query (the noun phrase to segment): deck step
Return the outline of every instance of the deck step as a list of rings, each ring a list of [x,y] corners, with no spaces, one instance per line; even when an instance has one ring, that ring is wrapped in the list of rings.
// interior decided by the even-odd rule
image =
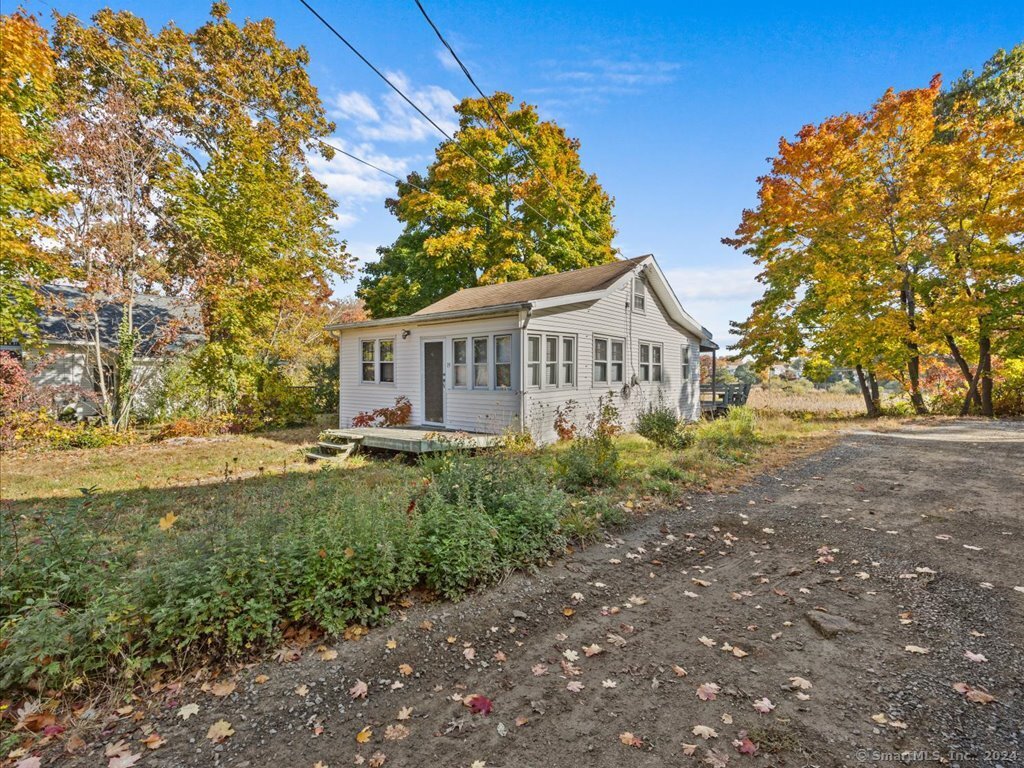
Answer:
[[[356,443],[335,444],[324,442],[319,442],[315,450],[306,452],[305,455],[307,462],[315,462],[325,460],[341,462],[348,458],[354,451],[358,447]]]
[[[357,444],[353,442],[341,443],[334,443],[327,441],[320,441],[318,444],[318,448],[329,451],[333,451],[350,453]]]

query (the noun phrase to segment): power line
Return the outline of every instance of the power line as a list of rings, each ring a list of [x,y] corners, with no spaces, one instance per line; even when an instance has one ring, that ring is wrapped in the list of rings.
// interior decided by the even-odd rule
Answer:
[[[448,51],[472,85],[487,104],[494,116],[505,129],[515,144],[522,152],[548,185],[569,209],[590,232],[597,235],[596,231],[565,197],[519,140],[515,131],[510,127],[478,84],[467,67],[459,57],[429,15],[420,0],[415,0],[417,7],[442,44]]]
[[[496,184],[500,184],[500,180],[475,156],[470,152],[422,109],[370,61],[336,29],[306,0],[299,0],[321,23],[411,107],[442,135],[456,146],[460,152],[476,164]],[[539,216],[544,222],[554,229],[556,225],[526,200],[522,198],[521,203]]]

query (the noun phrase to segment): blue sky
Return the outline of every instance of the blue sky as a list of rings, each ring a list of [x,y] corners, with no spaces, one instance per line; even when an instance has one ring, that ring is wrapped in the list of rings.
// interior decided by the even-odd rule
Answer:
[[[423,0],[427,9],[486,91],[503,90],[537,105],[543,117],[556,120],[582,142],[583,167],[596,174],[616,202],[617,245],[625,257],[654,252],[688,310],[727,343],[729,320],[742,319],[758,291],[748,258],[720,244],[720,238],[731,234],[743,208],[754,204],[757,180],[780,138],[834,113],[863,110],[887,88],[924,87],[935,72],[953,80],[964,68],[976,68],[997,49],[1024,41],[1024,3],[993,1],[982,3],[688,3],[511,1],[502,3]],[[234,18],[273,16],[284,41],[310,49],[310,74],[337,125],[334,141],[398,174],[427,165],[440,136],[397,101],[397,97],[295,0],[233,2]],[[415,100],[443,124],[453,125],[451,105],[473,92],[409,0],[318,0],[312,3],[376,65],[399,79]],[[339,232],[360,261],[374,259],[376,246],[390,242],[400,229],[382,206],[392,180],[341,158],[314,166],[339,203]],[[142,15],[153,28],[170,21],[190,30],[208,15],[209,3],[184,0],[175,3],[130,1],[114,5]],[[87,18],[104,2],[47,0],[59,10]],[[35,0],[25,0],[27,7],[47,16],[50,9]],[[355,282],[337,285],[339,295],[351,294]]]

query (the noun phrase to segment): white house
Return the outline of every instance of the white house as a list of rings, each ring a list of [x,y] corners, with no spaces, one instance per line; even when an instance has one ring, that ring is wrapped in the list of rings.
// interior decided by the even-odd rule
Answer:
[[[411,424],[471,432],[498,433],[508,428],[527,428],[540,443],[554,441],[556,409],[571,403],[572,420],[581,425],[598,410],[600,397],[610,395],[625,427],[631,426],[637,414],[652,404],[663,404],[688,420],[700,417],[699,351],[716,349],[710,334],[684,310],[652,255],[524,280],[461,290],[411,315],[327,326],[338,335],[340,376],[339,426],[346,429],[357,414],[388,406],[404,395],[412,404]]]

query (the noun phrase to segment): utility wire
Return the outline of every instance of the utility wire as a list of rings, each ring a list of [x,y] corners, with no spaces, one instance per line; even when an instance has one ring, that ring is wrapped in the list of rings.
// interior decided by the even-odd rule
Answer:
[[[517,147],[521,150],[537,172],[568,208],[592,234],[598,234],[589,223],[565,197],[519,140],[518,136],[493,105],[491,98],[487,96],[478,84],[469,70],[443,35],[435,23],[428,14],[420,0],[414,0],[421,13],[440,41],[450,54],[479,95],[484,99],[497,121],[503,126]]]
[[[306,0],[298,0],[314,16],[337,38],[422,117],[442,135],[456,146],[460,152],[476,164],[496,184],[500,184],[500,179],[477,158],[433,119],[371,62],[339,32]],[[526,200],[522,198],[521,203],[531,210],[553,229],[556,225],[546,217]]]

